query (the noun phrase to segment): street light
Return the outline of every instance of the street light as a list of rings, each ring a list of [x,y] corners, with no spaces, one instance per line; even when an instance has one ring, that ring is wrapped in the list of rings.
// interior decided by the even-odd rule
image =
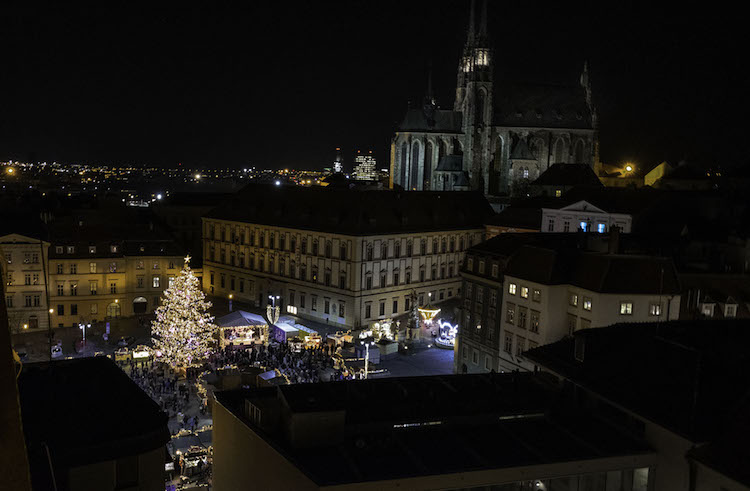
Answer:
[[[366,352],[365,360],[365,364],[364,379],[368,378],[369,364],[369,348],[370,346],[374,346],[374,342],[372,341],[367,342],[365,341],[361,341],[361,345],[365,346]]]
[[[233,308],[233,294],[229,294],[228,299],[229,297],[229,312],[232,312]]]

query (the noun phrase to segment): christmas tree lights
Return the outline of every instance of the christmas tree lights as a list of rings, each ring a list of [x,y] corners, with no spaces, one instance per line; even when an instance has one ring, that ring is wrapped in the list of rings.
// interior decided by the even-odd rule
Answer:
[[[190,257],[187,256],[183,270],[166,291],[161,304],[156,310],[156,318],[152,323],[152,336],[154,348],[161,355],[161,359],[172,366],[184,368],[199,365],[208,358],[212,351],[216,327],[213,323],[214,318],[207,311],[212,306],[211,302],[205,300],[205,296],[200,287],[200,283],[189,266]]]

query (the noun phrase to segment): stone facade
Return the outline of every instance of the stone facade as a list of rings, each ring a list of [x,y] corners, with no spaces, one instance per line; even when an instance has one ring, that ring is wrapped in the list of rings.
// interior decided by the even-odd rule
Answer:
[[[407,313],[413,293],[421,305],[426,304],[429,292],[436,303],[460,294],[459,270],[465,249],[482,240],[483,232],[481,228],[453,231],[440,231],[359,236],[320,231],[312,231],[208,218],[204,218],[204,290],[211,295],[243,301],[262,307],[268,303],[268,296],[279,296],[278,304],[283,312],[349,329],[363,327],[380,319],[396,317]]]
[[[5,301],[8,313],[9,326],[12,333],[48,329],[48,307],[45,286],[47,279],[44,268],[49,243],[35,238],[17,234],[8,234],[0,238],[0,256],[3,264],[0,268],[5,286]]]
[[[409,108],[393,139],[391,169],[393,183],[407,190],[478,190],[489,196],[517,194],[554,163],[584,163],[593,167],[598,159],[597,123],[596,112],[592,102],[588,71],[585,66],[577,86],[525,85],[498,84],[494,82],[494,53],[487,32],[486,11],[481,15],[478,29],[472,12],[468,36],[458,68],[456,94],[452,110],[440,109],[429,89],[422,108]]]

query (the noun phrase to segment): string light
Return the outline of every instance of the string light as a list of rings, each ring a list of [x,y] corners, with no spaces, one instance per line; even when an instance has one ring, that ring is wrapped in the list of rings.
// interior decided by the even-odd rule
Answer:
[[[216,327],[213,323],[214,318],[207,311],[213,305],[205,299],[205,294],[201,291],[199,281],[189,266],[189,257],[187,257],[182,271],[174,280],[171,286],[165,291],[162,303],[156,310],[156,318],[152,323],[152,334],[154,349],[161,352],[161,359],[174,367],[183,367],[197,366],[207,359],[213,349],[214,341],[213,337]]]

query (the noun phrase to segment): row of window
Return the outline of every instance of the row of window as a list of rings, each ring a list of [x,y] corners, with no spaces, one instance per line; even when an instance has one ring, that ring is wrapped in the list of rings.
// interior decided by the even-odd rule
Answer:
[[[161,288],[161,275],[153,275],[151,278],[151,288]],[[78,282],[69,282],[69,296],[76,296],[78,292]],[[89,291],[91,295],[96,295],[98,292],[98,281],[89,281]],[[56,291],[58,296],[65,296],[65,282],[58,282]],[[145,288],[145,276],[138,276],[136,279],[136,288]],[[117,294],[117,282],[110,282],[109,294]],[[174,276],[168,276],[168,286],[171,287],[174,281]]]
[[[121,316],[121,305],[117,302],[108,303],[106,310],[106,317],[111,317],[113,318]],[[59,316],[66,316],[66,310],[65,305],[59,303],[56,307],[56,314]],[[68,315],[79,315],[79,311],[78,304],[69,304],[69,311]],[[89,306],[89,314],[96,315],[99,313],[97,303],[91,303]],[[159,305],[159,297],[154,297],[153,301],[154,309]],[[59,327],[64,327],[61,323]]]
[[[289,270],[289,278],[316,283],[322,282],[326,286],[334,286],[331,270],[326,268],[321,279],[317,265],[311,268],[309,276],[307,265],[303,264],[297,268],[295,261],[290,261]],[[266,272],[283,276],[287,275],[286,262],[283,258],[279,259],[277,271],[274,261],[268,262],[266,271],[265,262],[262,257],[256,268],[254,260],[251,255],[250,271]],[[435,267],[431,268],[431,280],[450,278],[454,276],[454,269],[452,264],[446,268],[443,264],[440,268]],[[347,272],[340,272],[336,286],[342,289],[348,289]],[[365,275],[365,289],[369,290],[373,289],[373,273],[368,271]],[[378,288],[388,287],[386,272],[380,272]],[[392,275],[392,285],[402,285],[400,273],[397,269]],[[425,268],[420,266],[419,275],[419,282],[427,281]],[[407,270],[404,276],[405,284],[412,284],[411,270]],[[214,273],[210,274],[210,284],[215,285]],[[224,288],[224,279],[220,287]]]
[[[24,295],[24,307],[41,307],[41,294],[34,294],[32,295]],[[6,305],[9,309],[15,307],[14,302],[14,295],[6,295]]]
[[[220,236],[217,237],[215,224],[208,224],[208,238],[242,245],[246,243],[251,246],[297,252],[297,238],[294,234],[289,238],[287,250],[287,234],[260,230],[251,231],[247,229],[241,231],[238,227],[220,226]],[[379,256],[382,260],[388,257],[402,257],[402,239],[396,239],[391,244],[381,243],[379,250]],[[435,255],[439,251],[443,253],[456,251],[456,236],[448,239],[433,239],[431,253]],[[328,258],[332,258],[333,252],[332,240],[320,239],[324,244],[323,255]],[[370,261],[374,260],[374,244],[370,243],[366,245],[366,260]],[[308,241],[306,236],[300,240],[300,251],[303,255],[308,253]],[[311,254],[315,256],[319,255],[319,243],[318,239],[313,239],[311,245]],[[405,252],[407,256],[413,256],[413,240],[407,238]],[[339,259],[347,259],[347,245],[342,243],[339,247]],[[420,255],[427,255],[427,239],[420,239]],[[466,242],[464,237],[458,237],[458,251],[464,251]],[[468,247],[473,246],[473,238],[468,236]]]
[[[529,287],[522,285],[520,287],[515,283],[509,283],[508,288],[508,295],[516,295],[520,293],[520,297],[528,300],[530,291]],[[541,290],[536,288],[531,289],[531,297],[534,302],[541,302]]]
[[[24,256],[23,263],[26,264],[38,264],[40,259],[39,253],[35,252],[24,252],[23,255]],[[5,259],[8,264],[13,264],[13,256],[11,252],[7,252],[5,255]]]
[[[534,310],[530,310],[526,307],[522,306],[518,306],[512,303],[506,303],[506,323],[517,326],[522,329],[529,329],[530,332],[534,333],[538,333],[540,328],[540,322],[541,312]]]
[[[483,259],[478,259],[478,269],[477,273],[482,275],[486,274],[486,261]],[[492,262],[490,275],[494,278],[499,278],[499,263]],[[466,262],[466,271],[474,273],[474,257],[468,256]]]
[[[594,230],[591,223],[586,221],[580,221],[578,225],[578,229],[584,232],[591,232]],[[604,234],[606,230],[606,223],[599,223],[595,224],[595,228],[596,232]],[[563,223],[563,232],[571,232],[571,221],[566,219]],[[555,219],[548,219],[548,232],[555,232]]]
[[[503,351],[511,355],[515,354],[516,357],[521,357],[524,352],[538,347],[538,343],[532,340],[519,335],[515,335],[511,333],[506,333],[503,344]],[[484,367],[487,371],[494,369],[500,369],[500,367],[494,367],[493,358],[491,354],[485,354]],[[479,366],[480,352],[472,347],[471,352],[472,352],[471,361],[475,366]],[[464,346],[462,350],[463,359],[468,362],[469,347]]]
[[[69,274],[78,274],[78,263],[70,263],[68,271]],[[99,269],[96,262],[89,262],[88,273],[96,273]],[[118,271],[118,267],[117,262],[110,262],[108,266],[108,270],[110,273],[114,273]],[[64,267],[64,263],[58,263],[56,266],[56,270],[57,274],[65,274]],[[144,261],[136,261],[136,269],[141,270],[145,269],[145,265]],[[160,261],[154,261],[151,265],[153,270],[160,269]],[[170,261],[168,264],[168,269],[175,269],[175,263]]]
[[[40,273],[24,273],[24,285],[40,285]],[[9,287],[14,285],[14,277],[13,272],[8,272],[7,275],[6,283]]]
[[[330,315],[337,315],[338,317],[345,318],[346,314],[346,305],[344,301],[338,299],[338,303],[332,303],[330,298],[324,296],[323,301],[323,314]],[[293,290],[289,290],[289,301],[288,306],[296,312],[297,309],[307,310],[307,294],[304,292],[300,292],[298,298],[296,292]],[[314,294],[310,294],[310,300],[309,311],[314,312],[318,312],[318,296]]]
[[[57,254],[62,254],[65,252],[68,254],[74,254],[76,251],[76,246],[72,245],[64,246],[58,245],[54,247]],[[116,253],[120,252],[120,246],[116,244],[112,244],[110,247],[110,253]],[[88,245],[88,252],[93,254],[97,252],[97,246],[93,245]],[[144,250],[143,245],[140,250],[142,251]]]

